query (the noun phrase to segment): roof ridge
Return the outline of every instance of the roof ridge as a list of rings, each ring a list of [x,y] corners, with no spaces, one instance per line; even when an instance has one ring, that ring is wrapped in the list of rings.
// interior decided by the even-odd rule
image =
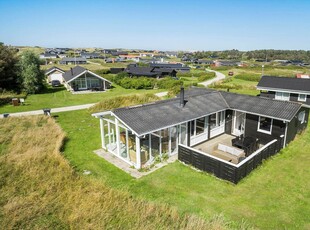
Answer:
[[[150,102],[147,103],[134,105],[123,107],[113,109],[112,111],[123,110],[133,109],[139,107],[145,107],[156,104],[161,104],[176,100],[180,99],[178,98],[172,98],[168,99],[162,100]]]
[[[220,92],[223,93],[232,94],[246,97],[259,98],[260,100],[264,100],[275,101],[282,103],[294,104],[298,104],[302,105],[302,103],[295,101],[291,101],[277,100],[272,98],[262,97],[254,96],[252,95],[242,94],[227,92]]]
[[[221,97],[224,101],[228,108],[232,108],[231,107],[226,100],[222,94],[222,92],[218,91],[218,93],[219,93]]]

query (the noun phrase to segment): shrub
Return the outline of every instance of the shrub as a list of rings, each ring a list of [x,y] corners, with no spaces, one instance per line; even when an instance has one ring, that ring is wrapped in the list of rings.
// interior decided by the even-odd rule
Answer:
[[[181,80],[176,80],[170,77],[168,77],[158,80],[157,85],[158,88],[161,89],[170,89],[175,87],[179,87],[179,89],[182,84],[183,86],[183,81]]]
[[[242,89],[242,86],[237,84],[231,83],[216,83],[212,85],[211,84],[211,88],[220,89],[234,89],[238,90]]]
[[[121,80],[126,77],[129,77],[128,73],[124,72],[121,72],[116,75],[115,76],[113,79],[113,80],[116,84],[120,85]]]
[[[121,96],[113,98],[105,99],[90,108],[89,111],[92,113],[103,111],[111,110],[117,108],[128,106],[136,105],[139,104],[143,104],[155,101],[159,99],[158,97],[152,94],[146,94],[142,95]]]
[[[111,74],[109,73],[111,73],[110,69],[99,69],[101,70],[96,70],[95,73],[99,75]]]
[[[203,74],[202,74],[198,77],[198,81],[201,82],[209,80],[215,77],[217,75],[213,72],[207,72]]]

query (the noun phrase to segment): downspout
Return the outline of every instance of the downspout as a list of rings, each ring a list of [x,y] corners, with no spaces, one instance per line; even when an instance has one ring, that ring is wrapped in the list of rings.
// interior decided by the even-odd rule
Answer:
[[[286,145],[287,134],[288,126],[288,122],[285,122],[286,125],[284,138],[283,147],[284,149]]]

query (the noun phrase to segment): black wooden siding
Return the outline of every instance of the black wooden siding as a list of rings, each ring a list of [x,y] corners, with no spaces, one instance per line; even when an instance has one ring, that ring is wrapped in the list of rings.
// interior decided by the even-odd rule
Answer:
[[[246,114],[245,134],[245,136],[250,136],[258,138],[260,144],[266,144],[275,139],[279,139],[281,135],[285,135],[285,130],[286,124],[282,121],[274,119],[273,118],[272,130],[271,134],[268,134],[257,131],[258,130],[258,126],[259,116],[250,114]]]
[[[290,99],[288,100],[295,102],[299,102],[305,104],[310,105],[310,95],[307,95],[307,97],[306,102],[298,101],[299,94],[295,93],[290,93]],[[271,91],[266,91],[268,92],[261,92],[259,96],[262,97],[273,99],[275,98],[275,92]]]
[[[205,171],[215,175],[217,177],[237,184],[242,178],[246,177],[249,173],[260,165],[264,159],[266,159],[275,154],[282,148],[283,144],[283,139],[280,139],[270,145],[262,151],[246,162],[239,167],[231,165],[206,155],[202,154],[191,148],[190,149],[186,147],[179,145],[178,150],[178,160],[194,167],[202,171]]]
[[[308,94],[307,97],[306,102],[298,101],[299,94],[291,93],[290,94],[290,101],[298,102],[303,103],[309,105],[310,105],[310,97]]]
[[[307,108],[302,107],[298,112],[296,115],[288,125],[287,132],[286,140],[286,144],[290,143],[295,137],[296,135],[297,134],[303,131],[307,126],[309,115],[309,109]],[[305,121],[306,122],[302,123],[298,120],[298,114],[303,111],[305,111]]]

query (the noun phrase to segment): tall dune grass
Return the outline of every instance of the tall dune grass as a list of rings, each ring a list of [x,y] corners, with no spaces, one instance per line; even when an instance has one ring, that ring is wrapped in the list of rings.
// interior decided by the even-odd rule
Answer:
[[[160,99],[156,96],[152,94],[146,94],[142,95],[136,95],[124,96],[120,96],[103,100],[88,109],[91,113],[100,112],[109,110],[122,107],[135,105],[149,103],[149,102],[153,102],[158,100]]]
[[[0,229],[7,229],[222,229],[227,227],[222,218],[207,222],[201,218],[191,215],[180,215],[175,209],[165,206],[155,204],[133,198],[127,193],[112,189],[104,184],[90,177],[77,175],[64,158],[60,152],[65,136],[63,132],[53,119],[41,116],[34,116],[30,117],[1,119],[0,120]]]

